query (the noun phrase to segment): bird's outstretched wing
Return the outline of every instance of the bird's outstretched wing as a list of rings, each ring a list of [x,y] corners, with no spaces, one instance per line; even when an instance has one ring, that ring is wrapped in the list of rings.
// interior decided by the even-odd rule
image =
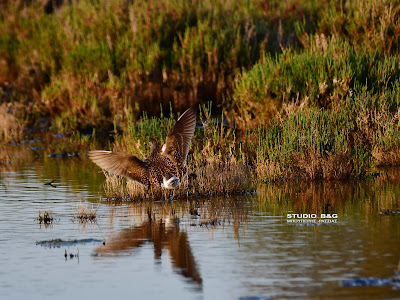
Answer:
[[[107,171],[116,175],[123,176],[128,178],[139,182],[147,186],[149,185],[149,171],[147,166],[145,162],[132,155],[124,153],[115,152],[100,150],[95,150],[93,151],[89,151],[88,154],[89,158],[101,168]]]
[[[167,136],[166,141],[165,148],[163,147],[162,155],[168,156],[174,160],[178,165],[181,169],[185,166],[187,157],[189,150],[191,140],[194,134],[196,124],[197,112],[193,107],[186,110],[180,117],[170,131]]]

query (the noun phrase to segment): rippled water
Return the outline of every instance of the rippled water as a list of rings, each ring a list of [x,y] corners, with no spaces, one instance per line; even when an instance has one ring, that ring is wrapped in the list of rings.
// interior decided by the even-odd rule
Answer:
[[[87,159],[85,155],[58,157],[52,157],[37,151],[30,154],[22,153],[14,157],[13,162],[2,166],[0,192],[0,299],[60,299],[83,298],[111,299],[115,297],[141,299],[233,299],[256,296],[260,299],[323,299],[346,297],[350,299],[397,299],[400,295],[400,291],[391,286],[377,287],[341,287],[342,280],[360,277],[386,278],[394,275],[400,259],[400,214],[384,215],[380,211],[399,209],[400,195],[399,172],[394,171],[374,180],[349,182],[266,185],[258,188],[258,194],[228,198],[193,199],[189,201],[176,201],[170,204],[151,202],[136,203],[128,202],[116,203],[102,200],[104,176]],[[308,225],[287,223],[287,213],[338,213],[338,224]],[[81,202],[91,204],[97,211],[97,221],[82,223],[73,218]],[[40,211],[51,211],[54,219],[51,224],[39,224],[37,218]],[[72,243],[36,244],[48,240],[61,239]],[[44,184],[54,179],[55,187]],[[84,239],[92,239],[87,243],[79,242]]]

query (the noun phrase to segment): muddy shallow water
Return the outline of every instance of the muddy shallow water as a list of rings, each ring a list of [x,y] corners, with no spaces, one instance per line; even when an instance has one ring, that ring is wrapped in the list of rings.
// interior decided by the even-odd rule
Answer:
[[[0,188],[0,299],[69,299],[78,297],[84,299],[108,299],[116,297],[128,299],[233,299],[257,297],[253,299],[336,299],[341,297],[351,299],[395,299],[400,297],[400,290],[393,286],[365,287],[342,287],[343,280],[361,277],[387,278],[395,275],[400,257],[400,214],[383,214],[378,212],[398,210],[400,201],[400,171],[392,171],[372,180],[330,183],[270,184],[260,187],[256,195],[194,199],[167,204],[155,202],[134,203],[105,201],[102,187],[104,176],[84,155],[58,157],[35,150],[27,149],[2,166]],[[323,224],[319,223],[301,224],[288,223],[287,214],[338,214],[337,223]],[[90,203],[97,211],[97,221],[83,223],[73,218],[80,203]],[[39,211],[51,211],[54,220],[51,224],[39,224],[37,219]],[[55,179],[54,186],[44,184]]]

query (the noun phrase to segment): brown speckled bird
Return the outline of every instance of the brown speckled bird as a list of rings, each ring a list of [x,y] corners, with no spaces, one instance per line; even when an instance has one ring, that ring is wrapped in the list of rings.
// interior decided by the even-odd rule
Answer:
[[[105,170],[116,175],[124,176],[142,184],[149,190],[151,185],[158,185],[165,189],[173,189],[179,185],[181,176],[186,172],[186,162],[191,140],[194,134],[197,114],[195,108],[189,108],[180,117],[167,135],[166,142],[160,151],[158,144],[154,139],[149,142],[151,152],[148,158],[143,161],[132,155],[127,154],[101,150],[89,151],[88,154],[89,158],[100,167]]]

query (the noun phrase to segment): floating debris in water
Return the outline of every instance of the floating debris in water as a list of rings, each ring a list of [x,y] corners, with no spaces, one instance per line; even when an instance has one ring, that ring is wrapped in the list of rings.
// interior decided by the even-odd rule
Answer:
[[[387,278],[378,278],[368,277],[366,278],[359,278],[344,280],[342,280],[341,285],[344,287],[351,287],[370,286],[392,286],[396,288],[400,288],[400,278],[391,277]]]
[[[33,151],[38,150],[44,150],[44,147],[43,147],[37,146],[39,147],[30,147],[26,148],[29,150],[35,150]]]
[[[41,241],[37,241],[36,244],[42,246],[52,248],[57,248],[76,245],[78,244],[97,243],[103,243],[104,245],[105,241],[104,240],[94,239],[93,238],[83,239],[77,240],[79,239],[71,240],[63,240],[59,238],[55,239]]]
[[[56,153],[54,152],[50,154],[49,153],[48,157],[57,158],[62,157],[62,158],[78,156],[83,155],[83,153],[74,152],[72,153]]]
[[[48,157],[54,157],[52,158],[58,157],[62,157],[63,155],[62,154],[58,154],[53,152],[54,153],[49,154]]]
[[[21,143],[26,145],[27,144],[36,143],[42,141],[42,140],[41,138],[37,138],[37,139],[26,140],[22,140]],[[21,144],[17,143],[18,146],[21,146],[19,145]]]
[[[200,223],[199,226],[212,226],[221,225],[221,222],[216,220],[211,220],[213,221],[205,221]]]
[[[78,258],[79,261],[79,248],[77,248],[77,254],[69,253],[70,260],[71,259],[75,258],[74,257]],[[65,260],[67,260],[68,254],[67,255],[67,250],[65,250],[65,255],[64,253]]]
[[[222,224],[221,221],[214,220],[210,220],[208,221],[204,221],[200,222],[197,224],[193,222],[194,223],[190,223],[190,226],[198,226],[202,227],[205,226],[203,227],[214,226],[220,225]]]
[[[382,215],[389,215],[400,214],[400,210],[386,210],[384,211],[380,211],[379,214]]]

